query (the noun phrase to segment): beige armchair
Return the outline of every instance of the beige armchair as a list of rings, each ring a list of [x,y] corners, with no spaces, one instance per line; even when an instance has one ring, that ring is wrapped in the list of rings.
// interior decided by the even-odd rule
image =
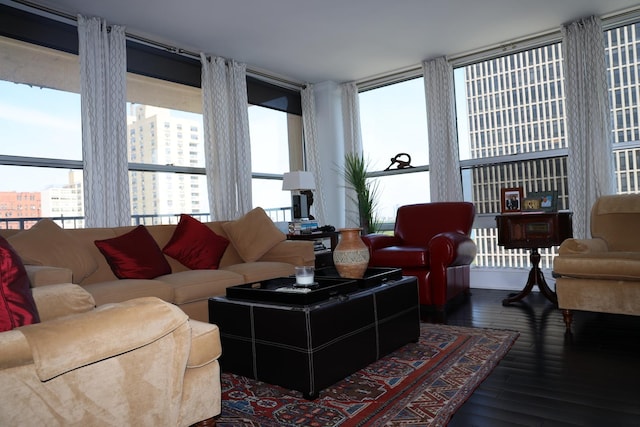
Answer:
[[[191,320],[176,306],[154,297],[140,298],[117,304],[108,304],[95,308],[92,296],[77,285],[63,284],[34,288],[33,292],[42,322],[0,333],[0,389],[4,390],[0,410],[0,425],[92,426],[161,425],[167,426],[212,425],[214,416],[220,413],[221,396],[218,358],[221,352],[217,326]]]
[[[556,290],[559,308],[563,309],[566,326],[570,330],[572,319],[572,310],[577,310],[632,315],[640,315],[640,194],[604,196],[599,198],[592,208],[590,224],[592,239],[567,239],[560,245],[558,254],[554,260],[553,272],[556,279]]]

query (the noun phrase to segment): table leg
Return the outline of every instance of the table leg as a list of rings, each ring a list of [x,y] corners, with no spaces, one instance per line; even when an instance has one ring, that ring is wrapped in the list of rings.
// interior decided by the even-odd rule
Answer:
[[[509,297],[502,301],[503,306],[507,306],[522,299],[530,293],[535,285],[537,285],[543,295],[555,305],[557,306],[557,295],[549,287],[546,282],[543,274],[539,267],[540,255],[536,247],[531,249],[530,259],[532,267],[529,273],[528,280],[523,290],[518,293],[509,294]]]

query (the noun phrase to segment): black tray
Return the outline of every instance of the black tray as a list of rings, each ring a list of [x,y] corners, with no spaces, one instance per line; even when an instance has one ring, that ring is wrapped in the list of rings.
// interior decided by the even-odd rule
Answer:
[[[399,268],[377,267],[369,267],[365,272],[363,278],[359,279],[352,279],[356,281],[359,288],[366,288],[378,285],[390,280],[398,280],[402,278],[402,270]],[[315,278],[338,278],[340,277],[335,267],[328,267],[315,270]]]
[[[233,286],[226,289],[226,294],[227,298],[234,299],[251,300],[261,302],[282,303],[300,305],[306,305],[325,300],[333,296],[352,292],[358,289],[357,281],[350,279],[342,279],[338,277],[327,278],[321,277],[316,277],[313,286],[309,286],[309,291],[305,293],[290,292],[293,290],[306,288],[306,286],[296,286],[296,280],[294,276],[265,280],[254,283]]]

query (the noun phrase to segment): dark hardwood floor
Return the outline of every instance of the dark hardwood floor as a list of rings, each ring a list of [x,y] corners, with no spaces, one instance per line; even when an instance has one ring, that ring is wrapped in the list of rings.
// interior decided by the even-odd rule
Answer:
[[[519,330],[520,335],[508,354],[453,417],[449,427],[488,426],[495,427],[506,426],[640,426],[640,317],[580,312],[575,312],[571,336],[566,335],[561,313],[539,293],[532,293],[521,302],[505,308],[501,303],[508,291],[474,289],[468,301],[449,310],[445,320],[446,324],[485,328]]]

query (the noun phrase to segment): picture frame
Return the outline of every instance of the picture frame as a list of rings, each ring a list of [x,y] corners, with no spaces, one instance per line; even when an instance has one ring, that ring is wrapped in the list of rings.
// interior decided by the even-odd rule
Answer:
[[[501,188],[501,213],[516,213],[521,212],[522,208],[523,194],[523,187],[513,187],[509,188]]]
[[[557,191],[541,191],[539,192],[531,192],[524,198],[522,207],[523,211],[557,212]]]

